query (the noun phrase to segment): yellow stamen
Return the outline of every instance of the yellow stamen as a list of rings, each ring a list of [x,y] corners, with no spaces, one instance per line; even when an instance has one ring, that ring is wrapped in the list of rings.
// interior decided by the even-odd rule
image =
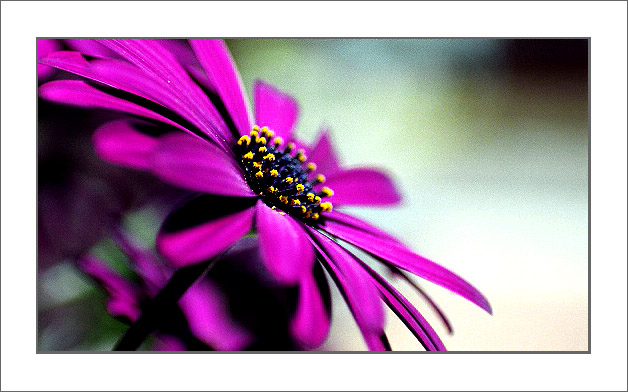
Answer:
[[[254,125],[252,129],[254,129],[252,130],[258,132],[260,131],[260,127],[258,125]]]
[[[312,213],[311,209],[310,211],[309,209],[307,212],[306,210],[305,216],[306,218],[310,218],[310,217]]]
[[[315,197],[315,194],[311,193],[309,193],[305,196],[307,196],[309,202],[313,202]]]
[[[277,170],[274,169],[270,171],[270,174],[271,176],[276,178],[277,176],[278,178],[278,174],[279,174]]]
[[[267,133],[269,139],[273,137],[275,134],[275,132],[271,130],[270,129]]]
[[[256,168],[261,169],[262,167],[262,162],[254,162],[253,165]]]
[[[333,207],[332,203],[330,202],[323,202],[325,203],[321,203],[320,206],[324,212],[328,212],[332,211]]]
[[[321,197],[317,196],[316,196],[314,200],[316,203],[320,203],[321,199]]]
[[[315,171],[317,169],[317,165],[313,162],[310,162],[308,165],[308,169],[311,171]]]
[[[250,151],[244,155],[243,158],[247,159],[252,160],[254,155],[253,152]]]
[[[253,138],[258,138],[259,136],[259,135],[258,131],[254,130],[253,129],[250,133],[250,136]]]
[[[296,187],[297,191],[302,192],[304,189],[304,185],[302,184],[297,184]]]
[[[301,211],[304,215],[306,213],[307,209],[306,207],[302,205],[301,207]]]
[[[270,161],[274,161],[275,159],[275,155],[271,153],[263,157],[263,159],[265,159]]]
[[[312,219],[315,220],[319,219],[319,214],[317,213],[313,213],[311,216]]]
[[[304,150],[299,150],[298,154],[297,155],[297,159],[301,162],[303,163],[304,162],[307,160],[307,156],[305,154]]]
[[[261,132],[263,133],[267,133],[269,130],[270,129],[266,126],[264,126],[261,128]]]
[[[290,205],[294,206],[295,205],[301,205],[301,204],[300,200],[296,199],[291,199],[290,204]]]
[[[245,135],[238,140],[237,144],[240,145],[244,144],[244,142],[247,146],[249,145],[251,140],[249,136]]]
[[[317,181],[320,183],[324,183],[326,179],[326,178],[323,174],[319,174],[317,177]]]
[[[287,177],[286,176],[285,181],[287,184],[292,184],[294,180],[292,177]]]
[[[274,143],[276,146],[280,146],[284,141],[282,137],[277,137],[274,139]]]
[[[258,151],[262,153],[265,153],[267,150],[268,149],[264,146],[260,146],[262,147],[259,147]]]
[[[334,191],[331,188],[327,187],[323,187],[322,191],[324,192],[327,197],[330,197],[334,195]]]
[[[279,214],[282,215],[286,215],[286,213],[282,211],[279,211]]]
[[[263,177],[263,173],[262,171],[258,171],[255,175],[257,178],[261,178]]]
[[[268,187],[267,189],[270,193],[274,193],[277,189],[273,186]]]
[[[288,202],[288,198],[287,197],[282,195],[282,196],[279,197],[280,202],[284,203],[285,204],[289,203]]]

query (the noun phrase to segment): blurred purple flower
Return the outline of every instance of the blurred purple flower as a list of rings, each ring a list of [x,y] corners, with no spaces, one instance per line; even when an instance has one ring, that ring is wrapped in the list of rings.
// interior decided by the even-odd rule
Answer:
[[[339,206],[384,206],[397,204],[402,199],[387,174],[372,168],[343,169],[331,144],[329,132],[324,131],[312,148],[297,139],[294,134],[300,108],[294,98],[263,82],[255,82],[254,93],[256,126],[240,76],[225,43],[220,40],[190,40],[188,44],[155,40],[96,40],[120,58],[87,59],[77,51],[54,52],[39,62],[85,77],[89,81],[69,80],[52,81],[40,87],[40,96],[51,101],[88,108],[103,108],[126,113],[144,120],[124,120],[107,123],[97,130],[94,139],[98,153],[107,161],[153,173],[166,182],[203,193],[173,212],[166,220],[158,236],[158,249],[177,267],[196,264],[222,253],[253,229],[257,227],[263,263],[279,282],[299,286],[299,301],[291,332],[305,347],[316,347],[326,339],[331,321],[312,273],[316,259],[327,269],[345,298],[370,350],[390,349],[384,332],[385,316],[382,300],[396,313],[427,350],[445,350],[442,341],[417,309],[381,276],[346,248],[339,244],[338,239],[356,246],[392,268],[406,270],[455,292],[489,312],[491,308],[486,298],[466,281],[441,266],[415,253],[389,234],[359,219],[332,209]],[[158,136],[148,124],[156,121],[181,131]]]

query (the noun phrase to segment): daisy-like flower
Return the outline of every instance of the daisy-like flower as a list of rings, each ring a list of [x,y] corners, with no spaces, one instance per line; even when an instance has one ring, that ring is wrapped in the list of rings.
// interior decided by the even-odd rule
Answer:
[[[178,42],[140,39],[136,40],[97,40],[118,58],[86,56],[77,51],[63,51],[50,54],[39,62],[82,76],[88,80],[57,80],[39,87],[42,97],[56,102],[90,108],[104,108],[129,114],[143,120],[120,120],[106,124],[96,131],[94,139],[98,153],[108,161],[152,173],[169,183],[202,193],[174,211],[166,220],[157,238],[158,249],[176,267],[190,266],[220,255],[253,229],[257,229],[263,262],[277,280],[287,285],[299,285],[299,298],[297,312],[292,324],[292,334],[306,347],[316,347],[326,339],[331,321],[313,276],[315,262],[322,263],[338,286],[371,350],[390,349],[385,333],[385,303],[401,319],[427,350],[445,350],[442,341],[416,308],[385,279],[342,244],[351,244],[395,270],[406,270],[461,295],[490,313],[490,303],[477,289],[449,270],[415,253],[391,235],[364,221],[341,212],[336,208],[350,205],[381,206],[397,204],[401,198],[390,177],[372,168],[342,169],[332,146],[329,132],[323,132],[312,148],[296,138],[294,133],[300,109],[294,98],[263,82],[254,84],[255,122],[240,75],[225,43],[220,40],[190,40],[189,45]],[[151,124],[167,125],[173,132],[158,136]]]

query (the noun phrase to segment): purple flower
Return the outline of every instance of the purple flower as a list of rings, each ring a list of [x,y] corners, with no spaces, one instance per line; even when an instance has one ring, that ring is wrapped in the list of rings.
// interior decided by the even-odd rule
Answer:
[[[221,254],[253,229],[257,229],[263,262],[276,279],[286,285],[299,285],[299,301],[291,332],[305,347],[317,347],[327,337],[331,320],[313,276],[316,261],[325,267],[342,292],[370,350],[390,349],[384,332],[385,320],[384,302],[402,320],[427,350],[445,350],[441,340],[419,311],[385,279],[342,244],[354,245],[394,270],[406,270],[455,292],[489,312],[491,308],[486,298],[468,282],[441,266],[415,253],[391,235],[366,222],[336,210],[344,206],[386,206],[398,203],[402,199],[390,178],[379,170],[368,168],[342,169],[332,146],[329,132],[325,130],[311,147],[294,135],[300,109],[294,98],[261,81],[254,85],[255,122],[240,75],[225,43],[220,40],[190,40],[188,45],[180,42],[151,40],[96,40],[116,56],[90,59],[75,51],[54,52],[39,62],[85,77],[88,81],[72,80],[52,81],[40,87],[40,96],[56,102],[89,108],[105,108],[129,114],[135,118],[107,123],[95,131],[94,140],[98,153],[107,161],[153,173],[168,183],[202,193],[170,214],[158,235],[158,249],[176,267],[193,265]],[[159,128],[148,124],[162,124]]]

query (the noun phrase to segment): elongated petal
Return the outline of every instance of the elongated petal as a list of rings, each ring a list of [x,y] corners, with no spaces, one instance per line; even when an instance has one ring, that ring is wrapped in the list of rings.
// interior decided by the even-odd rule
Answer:
[[[317,173],[321,173],[327,176],[331,176],[340,169],[340,162],[336,152],[333,146],[330,130],[324,129],[319,133],[319,137],[313,148],[308,156],[310,161],[316,163],[317,167]]]
[[[52,81],[40,86],[39,91],[41,97],[54,102],[86,108],[100,108],[114,110],[133,115],[141,116],[147,118],[153,119],[178,128],[188,132],[184,127],[150,110],[138,105],[119,98],[114,97],[95,88],[82,81],[76,80],[59,80],[57,81]]]
[[[88,61],[78,52],[66,51],[58,51],[44,58],[40,59],[40,63],[52,66],[107,85],[150,101],[145,101],[143,106],[151,109],[174,121],[187,129],[190,134],[192,129],[202,129],[204,124],[193,110],[191,106],[183,102],[173,91],[168,84],[163,84],[146,74],[140,69],[124,61],[108,59]],[[129,101],[135,97],[129,96]]]
[[[276,136],[282,137],[285,141],[292,141],[294,132],[299,116],[299,106],[297,101],[291,96],[282,92],[270,84],[257,80],[254,85],[254,99],[257,125],[262,126],[267,126],[275,132]]]
[[[194,264],[212,258],[228,249],[243,236],[247,234],[252,227],[255,209],[251,207],[255,204],[256,198],[220,196],[214,195],[202,195],[188,201],[169,215],[161,229],[157,239],[158,250],[176,267]]]
[[[355,228],[371,234],[377,236],[388,239],[395,242],[400,242],[400,241],[388,233],[369,223],[351,215],[335,210],[325,213],[325,218],[330,219],[341,224]]]
[[[293,335],[306,349],[312,349],[317,347],[324,342],[329,332],[331,324],[331,320],[326,310],[317,285],[312,275],[306,275],[301,281],[299,287],[299,300],[295,317],[292,321],[291,326],[291,331]]]
[[[73,50],[81,53],[81,54],[97,58],[120,58],[116,54],[95,40],[93,39],[65,39],[64,43]]]
[[[248,99],[242,80],[235,63],[224,41],[219,39],[190,39],[190,43],[199,61],[203,67],[212,85],[219,95],[232,118],[237,129],[241,135],[248,134],[251,130],[253,118]]]
[[[279,210],[273,210],[260,200],[256,206],[257,213],[256,220],[260,238],[260,248],[263,259],[271,273],[281,282],[287,284],[296,284],[305,276],[311,273],[315,257],[314,251],[303,228],[294,219],[287,215],[282,215]]]
[[[108,264],[101,259],[89,256],[84,258],[80,262],[80,266],[82,270],[99,281],[104,287],[110,295],[107,305],[107,309],[110,314],[117,317],[122,316],[126,317],[133,322],[137,320],[141,313],[139,305],[139,291],[135,286],[107,265]]]
[[[414,306],[397,290],[380,275],[365,263],[358,259],[355,260],[371,275],[375,284],[384,298],[386,303],[397,315],[417,338],[424,347],[429,351],[445,351],[446,349],[441,340],[431,326]]]
[[[334,205],[378,206],[384,206],[393,205],[399,203],[402,198],[389,176],[378,170],[366,168],[357,168],[338,171],[328,176],[324,185],[329,187],[334,191],[334,195],[331,199]]]
[[[200,129],[204,132],[223,148],[228,149],[232,136],[218,112],[209,99],[193,81],[173,54],[169,52],[155,40],[147,39],[110,39],[98,41],[151,76],[163,86],[167,86],[184,103],[190,107],[201,125]]]
[[[383,331],[385,323],[385,317],[384,308],[376,289],[373,285],[370,278],[355,260],[348,251],[329,238],[313,229],[308,229],[311,235],[315,246],[319,251],[324,260],[333,264],[338,272],[350,303],[356,315],[356,320],[362,329],[373,332]],[[354,298],[355,303],[351,303],[351,298]]]
[[[185,351],[186,348],[183,342],[179,338],[161,333],[157,335],[157,341],[155,347],[155,351]]]
[[[204,141],[181,134],[170,134],[161,137],[153,158],[153,170],[156,175],[165,181],[184,188],[202,192],[220,195],[247,196],[255,196],[244,178],[243,174],[231,157],[227,156],[222,149]]]
[[[327,220],[324,226],[323,230],[364,250],[376,257],[440,285],[456,293],[469,300],[488,312],[492,312],[489,302],[477,289],[454,273],[439,265],[415,253],[398,243],[331,220]]]
[[[38,59],[46,56],[50,53],[56,51],[60,49],[60,43],[55,39],[37,39],[37,55]],[[51,76],[55,70],[47,65],[39,64],[38,67],[38,80],[40,83]]]
[[[229,313],[227,300],[217,287],[207,280],[200,280],[189,288],[178,302],[188,322],[191,332],[200,340],[217,350],[224,351],[237,351],[246,348],[253,340],[253,335],[240,325],[233,321]]]
[[[118,120],[103,125],[96,130],[93,136],[94,145],[99,156],[108,161],[117,164],[143,170],[150,170],[152,166],[153,156],[158,144],[157,139],[140,132],[135,129],[130,121],[122,120]]]

